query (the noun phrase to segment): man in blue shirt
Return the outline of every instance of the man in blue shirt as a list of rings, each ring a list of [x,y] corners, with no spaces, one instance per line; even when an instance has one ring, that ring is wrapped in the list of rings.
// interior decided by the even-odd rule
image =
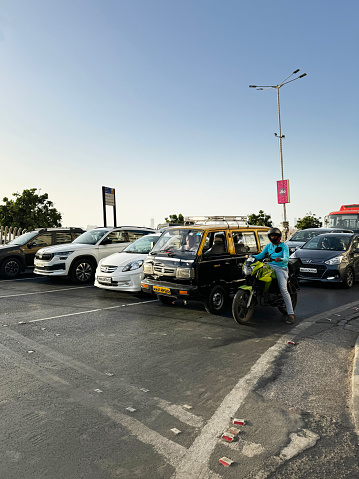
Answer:
[[[279,288],[285,303],[288,316],[286,320],[286,324],[293,324],[295,320],[294,312],[290,295],[287,288],[288,275],[289,250],[287,245],[281,241],[281,231],[277,228],[271,228],[268,232],[268,237],[270,241],[264,248],[260,254],[252,255],[255,259],[260,260],[264,258],[268,254],[273,261],[269,263],[275,271]],[[275,251],[278,247],[278,252]]]

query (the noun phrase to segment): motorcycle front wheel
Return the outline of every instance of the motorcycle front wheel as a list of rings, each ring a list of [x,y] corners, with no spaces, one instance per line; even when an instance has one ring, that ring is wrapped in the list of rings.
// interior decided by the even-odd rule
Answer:
[[[236,294],[233,300],[232,307],[232,314],[235,321],[240,324],[248,324],[252,318],[254,311],[256,305],[252,304],[248,307],[247,306],[250,294],[249,290],[240,290]]]
[[[290,294],[293,308],[293,312],[294,311],[297,303],[297,293],[295,292]],[[286,307],[278,307],[278,309],[282,314],[287,315],[287,312]]]

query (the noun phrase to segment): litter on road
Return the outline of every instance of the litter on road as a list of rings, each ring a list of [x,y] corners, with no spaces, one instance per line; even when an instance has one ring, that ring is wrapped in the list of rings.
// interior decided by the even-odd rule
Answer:
[[[176,435],[180,434],[182,431],[180,431],[180,430],[176,428],[172,428],[171,431]]]
[[[219,459],[219,461],[223,466],[228,467],[235,462],[231,460],[232,459],[225,457],[223,457]]]
[[[131,412],[131,413],[136,411],[136,409],[132,407],[127,407],[126,410],[130,412]]]

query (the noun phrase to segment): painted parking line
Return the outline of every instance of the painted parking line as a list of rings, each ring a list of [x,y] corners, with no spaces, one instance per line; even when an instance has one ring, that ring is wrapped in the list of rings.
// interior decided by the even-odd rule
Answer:
[[[19,281],[36,280],[45,279],[42,277],[36,276],[38,277],[17,278],[19,279],[2,279],[2,282],[8,282],[15,281],[13,282]]]
[[[92,285],[88,285],[90,286],[81,286],[77,287],[65,288],[60,289],[43,291],[26,293],[14,294],[8,295],[4,295],[0,296],[0,298],[4,298],[17,297],[24,296],[41,294],[45,294],[57,292],[67,291],[71,290],[89,288],[94,286]]]
[[[128,304],[124,304],[95,309],[66,314],[43,318],[32,320],[27,321],[27,323],[34,323],[48,320],[61,318],[68,317],[85,314],[88,314],[96,312],[125,307],[136,305],[149,303],[153,302],[157,302],[159,300],[155,299],[157,300],[153,300],[137,302]]]

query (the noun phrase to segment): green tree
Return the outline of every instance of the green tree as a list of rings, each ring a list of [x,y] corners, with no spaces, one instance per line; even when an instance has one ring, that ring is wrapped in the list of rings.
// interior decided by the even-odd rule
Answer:
[[[53,202],[49,201],[47,193],[40,195],[36,194],[36,188],[32,188],[23,190],[22,194],[18,193],[13,193],[15,200],[4,197],[3,199],[4,205],[0,205],[0,225],[24,228],[28,230],[38,228],[53,227],[57,227],[61,226],[62,215],[57,209],[53,207]]]
[[[249,215],[248,218],[248,223],[251,225],[265,226],[272,227],[272,223],[270,215],[265,214],[263,210],[259,210],[259,214],[258,215],[254,214]]]
[[[184,223],[184,218],[182,214],[180,214],[177,216],[176,214],[172,214],[165,218],[165,222],[168,223],[175,223],[173,224],[180,223]]]
[[[322,222],[320,221],[321,217],[317,218],[315,217],[316,215],[309,212],[307,215],[302,218],[299,218],[295,226],[298,230],[302,230],[308,228],[317,228],[322,226]]]

